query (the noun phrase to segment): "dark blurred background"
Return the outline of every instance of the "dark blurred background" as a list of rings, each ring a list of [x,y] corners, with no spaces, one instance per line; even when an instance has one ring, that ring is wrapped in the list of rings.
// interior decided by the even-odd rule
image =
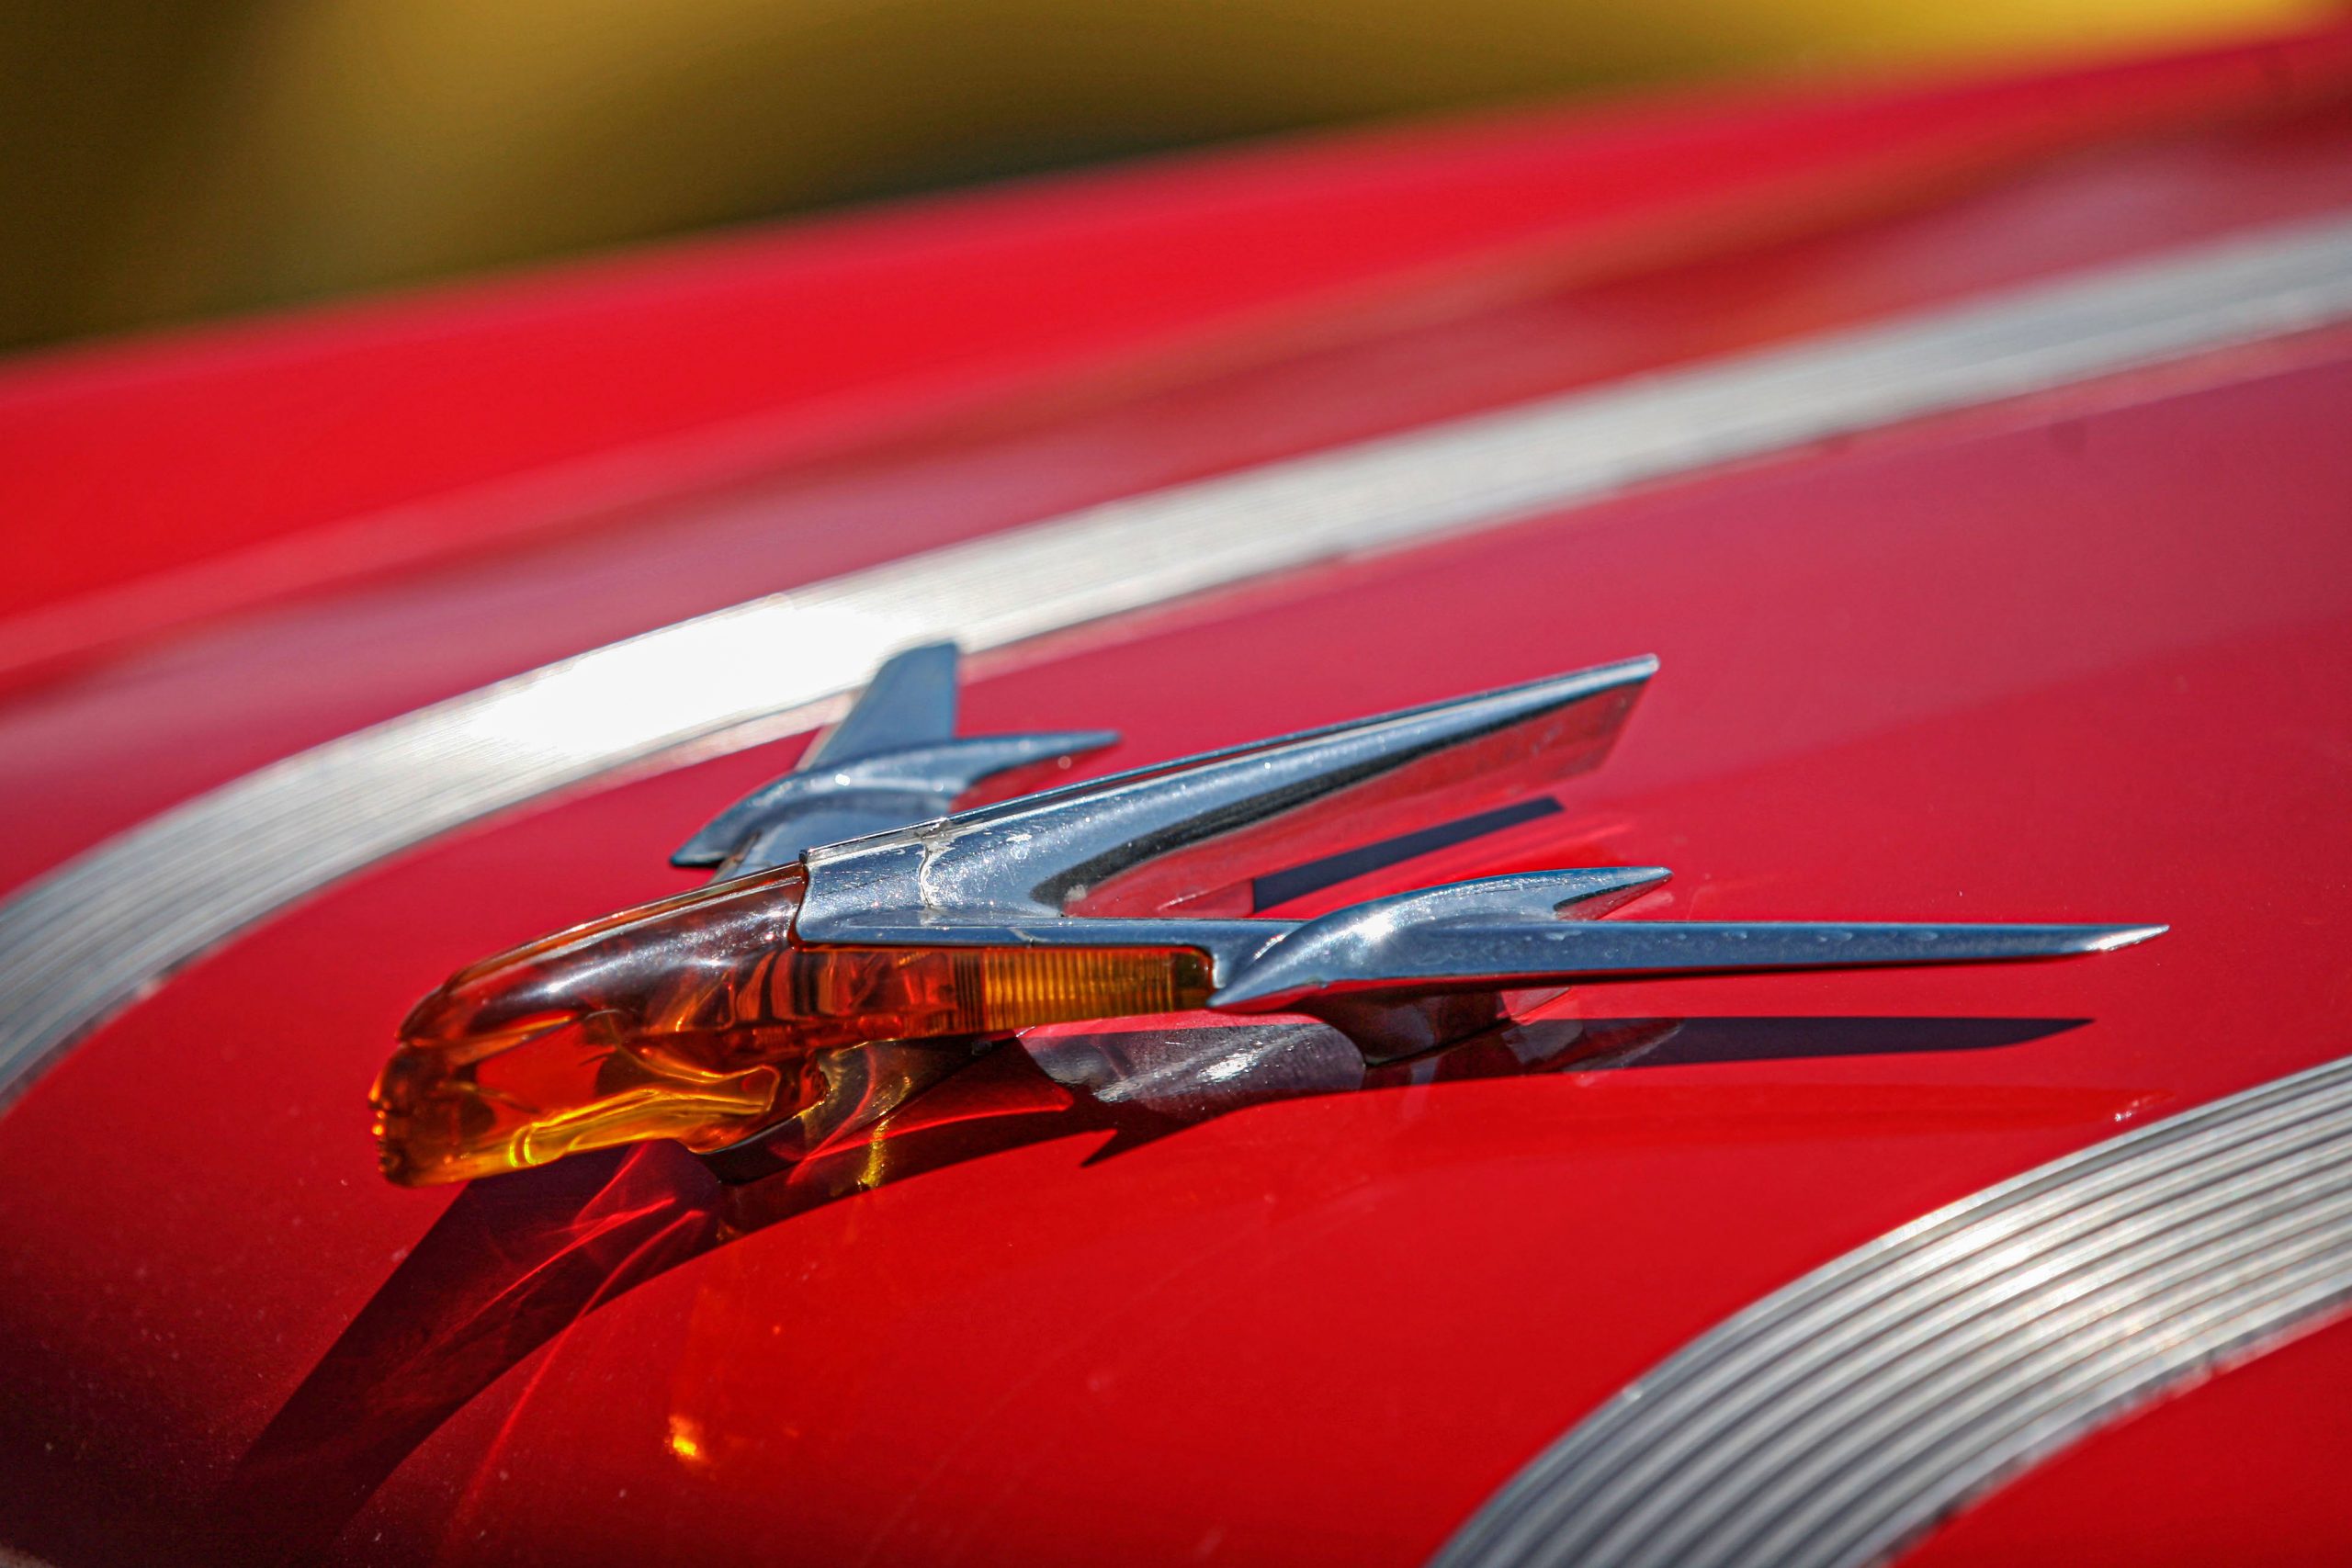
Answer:
[[[0,23],[0,348],[399,285],[825,206],[1234,138],[1621,89],[1634,84],[2086,60],[2277,31],[2331,13],[2324,0],[12,0]]]

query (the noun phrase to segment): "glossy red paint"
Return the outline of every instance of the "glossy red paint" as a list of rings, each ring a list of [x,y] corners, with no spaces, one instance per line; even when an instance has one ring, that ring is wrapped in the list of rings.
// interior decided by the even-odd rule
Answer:
[[[456,962],[684,883],[662,857],[716,806],[788,761],[796,742],[637,780],[415,852],[249,934],[92,1036],[0,1122],[0,1190],[41,1195],[0,1215],[0,1391],[27,1418],[0,1424],[0,1538],[70,1562],[318,1549],[346,1562],[1417,1562],[1542,1443],[1690,1337],[1810,1267],[1935,1205],[2130,1125],[2337,1054],[2352,776],[2352,536],[2342,527],[2352,334],[2233,353],[1894,432],[1424,549],[1286,578],[982,661],[967,702],[973,729],[1105,725],[1128,735],[1107,768],[1650,649],[1666,666],[1615,759],[1565,794],[1566,810],[1423,870],[1657,861],[1680,874],[1650,915],[2170,919],[2161,942],[2076,964],[1594,987],[1568,1004],[1593,1019],[1905,1019],[1914,1025],[1717,1026],[1713,1060],[1298,1098],[1174,1129],[1125,1122],[1001,1052],[925,1103],[922,1126],[795,1179],[728,1189],[663,1145],[437,1195],[376,1182],[361,1097],[393,1021]],[[1170,384],[1023,406],[1005,422],[405,580],[343,586],[21,694],[0,716],[12,879],[253,761],[560,651],[909,547],[1180,478],[2352,200],[2352,124],[2325,110],[2130,145],[1767,247],[1487,299]],[[2046,1510],[2112,1485],[2117,1444],[2156,1492],[2209,1464],[2199,1404],[2245,1399],[2233,1428],[2304,1398],[2256,1364],[2086,1447]],[[1988,1504],[1978,1551],[2034,1537],[2032,1479]],[[2331,1329],[2278,1359],[2339,1378]],[[1915,1026],[1937,1019],[2021,1021],[1994,1038]]]
[[[2279,112],[2336,96],[2352,62],[2352,30],[2041,77],[1713,94],[1172,160],[1114,176],[1062,178],[425,296],[28,359],[0,372],[0,503],[23,527],[0,591],[0,677],[319,585],[438,560],[544,532],[605,524],[637,506],[974,419],[988,420],[1003,400],[1167,377],[1283,351],[1449,295],[1521,292],[1530,274],[1607,277],[1669,257],[1802,232],[2130,135]]]
[[[2202,135],[2134,139],[1983,186],[1923,186],[1917,164],[1871,165],[1881,217],[1764,245],[1746,224],[1672,236],[1694,259],[1587,283],[1574,265],[1531,269],[1500,297],[1454,273],[1426,280],[1418,308],[1369,310],[1263,360],[1144,377],[1128,359],[1112,382],[1007,399],[989,423],[943,427],[861,454],[783,467],[757,480],[632,506],[597,530],[258,607],[50,680],[0,706],[1,885],[17,883],[186,797],[305,747],[567,654],[716,608],[1072,508],[1562,389],[1964,298],[1989,288],[2352,204],[2352,162],[2342,156],[2348,110],[2339,105],[2286,119],[2264,111]],[[197,486],[196,475],[166,471],[158,487]]]

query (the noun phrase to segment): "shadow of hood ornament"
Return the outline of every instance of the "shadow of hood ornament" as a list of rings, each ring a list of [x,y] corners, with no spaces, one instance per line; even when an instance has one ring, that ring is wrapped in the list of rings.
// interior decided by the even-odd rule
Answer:
[[[1117,739],[1102,732],[956,738],[956,653],[944,643],[898,655],[796,770],[728,808],[679,850],[676,863],[718,868],[709,886],[570,930],[462,970],[413,1010],[373,1095],[384,1172],[404,1184],[447,1181],[541,1164],[577,1150],[663,1136],[710,1153],[755,1136],[787,1148],[797,1125],[809,1147],[886,1115],[1004,1035],[1040,1024],[1191,1011],[1306,1013],[1337,1027],[1375,1062],[1436,1048],[1495,1022],[1508,991],[1644,976],[2037,959],[2106,951],[2160,934],[2161,925],[1597,921],[1669,874],[1657,866],[1564,869],[1466,881],[1369,900],[1305,921],[1255,917],[1257,878],[1535,797],[1604,761],[1657,664],[1640,658],[971,807],[975,794],[1013,792]]]

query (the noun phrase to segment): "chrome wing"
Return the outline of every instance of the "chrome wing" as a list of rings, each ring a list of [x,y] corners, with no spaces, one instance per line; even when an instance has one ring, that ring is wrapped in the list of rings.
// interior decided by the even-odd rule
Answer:
[[[858,945],[1109,945],[1200,948],[1213,960],[1213,1007],[1237,1011],[1298,1010],[1355,1020],[1419,994],[1467,993],[1650,976],[2006,961],[2101,952],[2148,939],[2165,928],[2150,925],[1592,921],[1667,877],[1663,868],[1585,868],[1466,882],[1375,899],[1306,922],[1250,919],[1250,885],[1260,876],[1548,791],[1606,760],[1657,662],[1645,657],[1139,770],[808,851],[809,885],[796,930],[803,942]]]

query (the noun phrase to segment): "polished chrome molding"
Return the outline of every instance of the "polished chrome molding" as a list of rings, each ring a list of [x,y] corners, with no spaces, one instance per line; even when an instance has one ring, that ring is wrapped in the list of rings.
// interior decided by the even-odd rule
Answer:
[[[2229,1359],[2250,1354],[2352,1298],[2352,1057],[2243,1092],[2063,1158],[1929,1214],[1820,1269],[1715,1328],[1637,1381],[1528,1464],[1437,1555],[1439,1568],[1747,1564],[1841,1568],[1881,1562],[2001,1479]]]
[[[1647,376],[1104,504],[713,613],[570,659],[328,742],[211,791],[86,852],[0,904],[0,1100],[16,1091],[61,1045],[204,952],[322,887],[446,831],[655,759],[745,747],[813,723],[896,650],[948,636],[979,650],[1321,561],[1507,523],[1719,464],[2352,318],[2352,222],[2342,220],[2264,231],[2002,292],[1903,319]]]

